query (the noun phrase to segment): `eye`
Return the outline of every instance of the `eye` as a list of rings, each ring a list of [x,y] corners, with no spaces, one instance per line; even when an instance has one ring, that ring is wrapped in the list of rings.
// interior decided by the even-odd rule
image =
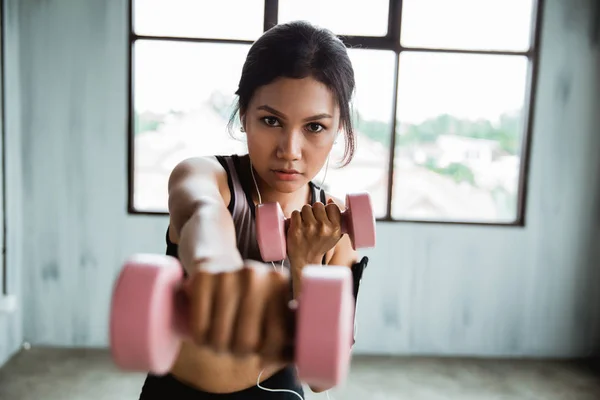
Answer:
[[[267,126],[275,127],[278,126],[279,122],[277,118],[270,116],[266,116],[268,117],[263,117],[262,120]]]
[[[322,125],[318,123],[309,123],[307,126],[308,130],[313,133],[318,133],[325,129],[326,128]]]

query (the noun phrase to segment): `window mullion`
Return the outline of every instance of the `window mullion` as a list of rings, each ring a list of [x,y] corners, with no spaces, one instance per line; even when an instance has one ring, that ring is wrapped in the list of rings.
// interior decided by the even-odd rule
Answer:
[[[391,220],[392,212],[393,188],[394,180],[394,164],[396,140],[396,130],[397,112],[398,94],[400,53],[396,52],[394,71],[392,113],[391,130],[389,154],[388,174],[387,197],[387,207],[385,219],[387,220]]]
[[[388,23],[388,29],[387,38],[390,39],[396,43],[399,43],[400,39],[401,26],[402,8],[402,0],[389,0]]]
[[[278,6],[279,0],[264,0],[264,21],[263,30],[266,31],[273,27],[273,26],[277,25],[278,21]]]

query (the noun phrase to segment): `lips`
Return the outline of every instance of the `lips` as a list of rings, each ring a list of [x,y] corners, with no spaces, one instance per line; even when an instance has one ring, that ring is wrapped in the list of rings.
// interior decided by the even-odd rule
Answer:
[[[290,169],[275,169],[277,170],[273,170],[276,172],[288,174],[299,174],[299,171]]]
[[[281,181],[296,181],[301,178],[301,174],[297,170],[289,169],[273,169],[272,171],[277,179]]]

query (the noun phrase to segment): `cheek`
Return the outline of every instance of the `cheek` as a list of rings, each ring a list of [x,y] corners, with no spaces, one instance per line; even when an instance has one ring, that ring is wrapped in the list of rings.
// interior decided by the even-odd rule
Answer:
[[[310,159],[312,164],[317,165],[325,162],[332,149],[334,141],[334,137],[330,137],[329,135],[326,137],[320,137],[313,140],[307,140],[307,146],[306,157]]]
[[[256,156],[260,159],[265,159],[272,152],[276,145],[273,135],[271,135],[262,128],[258,126],[249,126],[246,135],[246,141],[249,152],[250,151]]]
[[[328,153],[331,149],[334,143],[335,139],[335,132],[329,131],[316,136],[308,136],[307,141],[312,148],[320,152],[324,152]]]

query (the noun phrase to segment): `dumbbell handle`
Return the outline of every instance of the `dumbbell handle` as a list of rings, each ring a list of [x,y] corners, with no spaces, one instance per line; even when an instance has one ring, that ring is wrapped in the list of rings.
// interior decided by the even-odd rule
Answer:
[[[341,231],[342,235],[345,234],[349,234],[348,227],[348,221],[351,217],[350,211],[351,210],[347,209],[343,211],[341,211],[341,220],[340,218]],[[286,234],[289,227],[289,226],[291,222],[291,218],[285,218],[284,221],[284,227]]]

